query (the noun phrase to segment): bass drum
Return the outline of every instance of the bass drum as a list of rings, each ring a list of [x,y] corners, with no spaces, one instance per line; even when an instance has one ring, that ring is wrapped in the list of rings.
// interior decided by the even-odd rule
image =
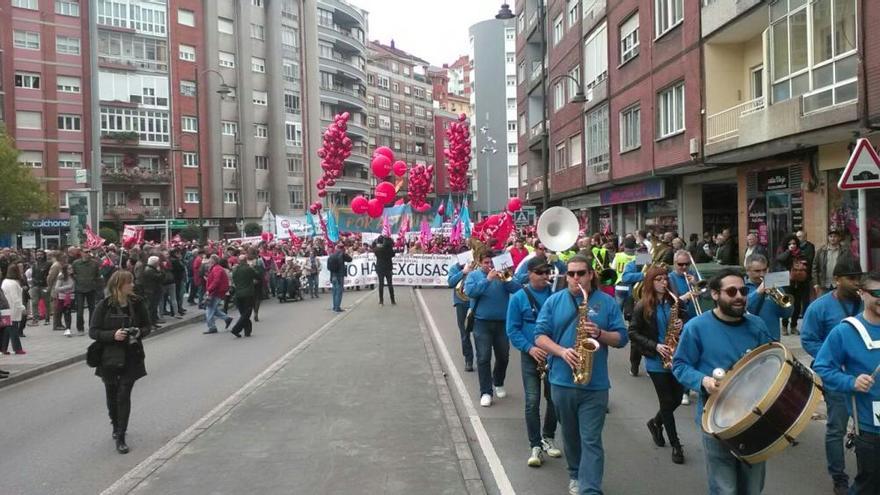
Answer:
[[[809,423],[811,416],[821,400],[821,379],[811,370],[800,363],[781,343],[773,342],[761,346],[749,352],[735,364],[732,370],[727,373],[718,392],[708,398],[702,416],[702,429],[726,445],[737,458],[750,464],[762,462],[790,446]]]

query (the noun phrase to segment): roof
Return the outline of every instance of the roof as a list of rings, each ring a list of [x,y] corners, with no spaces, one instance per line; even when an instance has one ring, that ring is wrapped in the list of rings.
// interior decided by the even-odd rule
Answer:
[[[402,61],[427,66],[431,65],[427,61],[398,48],[395,47],[393,38],[387,46],[376,40],[372,40],[369,44],[370,49],[376,52],[372,57],[378,59],[392,57],[396,58]]]

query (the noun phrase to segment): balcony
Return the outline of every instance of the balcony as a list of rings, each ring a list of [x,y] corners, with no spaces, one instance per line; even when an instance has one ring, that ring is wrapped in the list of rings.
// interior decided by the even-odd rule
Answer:
[[[370,167],[370,161],[369,154],[367,150],[366,146],[362,147],[355,146],[352,150],[351,154],[345,163],[351,163],[363,166],[364,167]]]
[[[541,121],[531,127],[528,136],[528,144],[530,149],[536,149],[541,143],[542,139],[544,135],[544,123],[547,122],[547,130],[549,133],[549,122]]]
[[[765,97],[759,97],[718,113],[708,116],[706,120],[707,127],[706,142],[708,144],[716,143],[724,140],[738,137],[740,118],[765,108]]]
[[[102,182],[108,184],[147,185],[152,184],[161,185],[170,184],[172,180],[172,175],[170,170],[165,168],[154,170],[136,167],[110,168],[106,168],[102,170],[101,175]]]
[[[348,77],[364,83],[366,82],[366,75],[365,71],[357,66],[352,62],[337,53],[333,53],[332,57],[320,56],[320,63],[325,66],[338,72],[341,72]]]
[[[337,47],[341,47],[345,51],[351,52],[364,53],[366,49],[364,42],[357,38],[354,33],[335,24],[330,25],[319,22],[319,34],[327,39],[332,40]]]
[[[354,191],[365,192],[370,190],[372,186],[368,177],[364,174],[355,176],[349,175],[344,175],[340,178],[336,180],[334,185],[327,187],[327,191],[347,191],[345,190]]]
[[[360,124],[357,124],[350,120],[347,124],[347,132],[354,136],[360,137],[365,140],[368,136],[367,128]],[[363,153],[366,154],[366,152]]]
[[[334,7],[336,10],[336,14],[341,13],[347,16],[360,25],[364,25],[366,22],[364,17],[360,10],[344,0],[321,0],[321,3]]]
[[[171,210],[167,207],[158,206],[152,207],[137,205],[130,206],[128,205],[107,205],[105,204],[103,208],[105,218],[133,219],[156,220],[162,220],[171,218]]]
[[[345,105],[361,110],[366,109],[365,97],[353,89],[342,86],[321,85],[320,89],[322,99],[326,98],[334,100],[336,104]]]

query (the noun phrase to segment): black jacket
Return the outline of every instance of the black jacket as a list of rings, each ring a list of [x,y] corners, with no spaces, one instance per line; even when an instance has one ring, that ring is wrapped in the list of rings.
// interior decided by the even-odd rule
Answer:
[[[655,347],[658,343],[659,330],[657,327],[655,315],[648,319],[645,316],[645,305],[641,300],[634,308],[628,330],[628,335],[632,346],[641,354],[648,357],[659,357]],[[686,311],[680,310],[679,316],[684,324],[688,319],[688,315]]]
[[[130,299],[129,307],[125,309],[118,306],[113,300],[108,297],[99,302],[91,319],[89,334],[91,338],[103,344],[102,357],[102,365],[96,368],[95,374],[107,380],[114,379],[118,375],[124,380],[132,382],[146,375],[146,371],[144,362],[145,356],[141,340],[150,333],[150,324],[146,306],[142,298],[133,295]],[[115,332],[121,328],[138,328],[140,333],[136,343],[131,343],[127,340],[122,342],[115,341]]]
[[[140,285],[141,294],[145,297],[157,297],[161,288],[164,283],[164,275],[156,268],[148,265],[144,268],[141,280],[141,287]]]
[[[393,263],[392,259],[395,255],[391,240],[380,236],[372,245],[373,251],[376,258],[376,274],[383,274],[392,272]]]
[[[47,287],[47,278],[50,266],[52,265],[49,262],[44,260],[35,262],[32,266],[32,275],[33,285],[36,287]]]
[[[337,250],[328,257],[327,264],[328,270],[335,265],[336,270],[330,270],[331,275],[335,275],[339,277],[344,277],[346,272],[345,263],[349,263],[352,262],[352,257],[342,250]],[[337,261],[330,261],[334,256]]]

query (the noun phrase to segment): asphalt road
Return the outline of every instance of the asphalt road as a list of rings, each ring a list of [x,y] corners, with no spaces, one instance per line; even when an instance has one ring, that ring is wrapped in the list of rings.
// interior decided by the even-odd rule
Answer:
[[[0,493],[7,495],[95,494],[101,491],[192,424],[334,316],[330,309],[329,293],[319,299],[280,305],[274,301],[264,301],[259,322],[255,324],[254,337],[237,339],[227,333],[203,336],[204,324],[194,324],[145,341],[147,376],[135,384],[132,400],[132,412],[127,438],[131,451],[127,456],[115,453],[101,380],[82,362],[4,389],[0,393],[0,413],[4,426],[0,431],[0,474]],[[350,304],[364,292],[346,292],[343,305]]]
[[[694,494],[708,492],[699,430],[694,420],[695,406],[682,406],[676,412],[677,424],[686,459],[685,465],[674,465],[670,459],[670,447],[655,448],[644,423],[657,411],[657,399],[651,382],[643,370],[638,378],[629,376],[628,349],[612,350],[609,367],[611,375],[610,413],[606,419],[603,438],[605,453],[604,492],[610,494]],[[524,406],[519,351],[512,348],[505,386],[509,396],[498,400],[489,408],[479,407],[479,389],[476,373],[465,373],[450,291],[443,289],[420,290],[444,342],[469,392],[469,396],[495,450],[510,484],[517,493],[534,495],[567,493],[568,477],[565,460],[545,458],[543,467],[531,468],[526,465],[529,451],[523,415]],[[832,493],[831,482],[826,470],[824,450],[824,421],[813,421],[799,438],[800,444],[771,459],[768,463],[764,494],[780,493],[804,495]],[[499,493],[488,462],[478,445],[473,448],[486,486],[490,493]],[[855,469],[855,457],[847,455],[847,469],[853,476]],[[471,430],[468,436],[474,439],[478,436]],[[557,430],[557,442],[561,437],[561,430]],[[456,397],[457,404],[461,405],[461,397]]]

